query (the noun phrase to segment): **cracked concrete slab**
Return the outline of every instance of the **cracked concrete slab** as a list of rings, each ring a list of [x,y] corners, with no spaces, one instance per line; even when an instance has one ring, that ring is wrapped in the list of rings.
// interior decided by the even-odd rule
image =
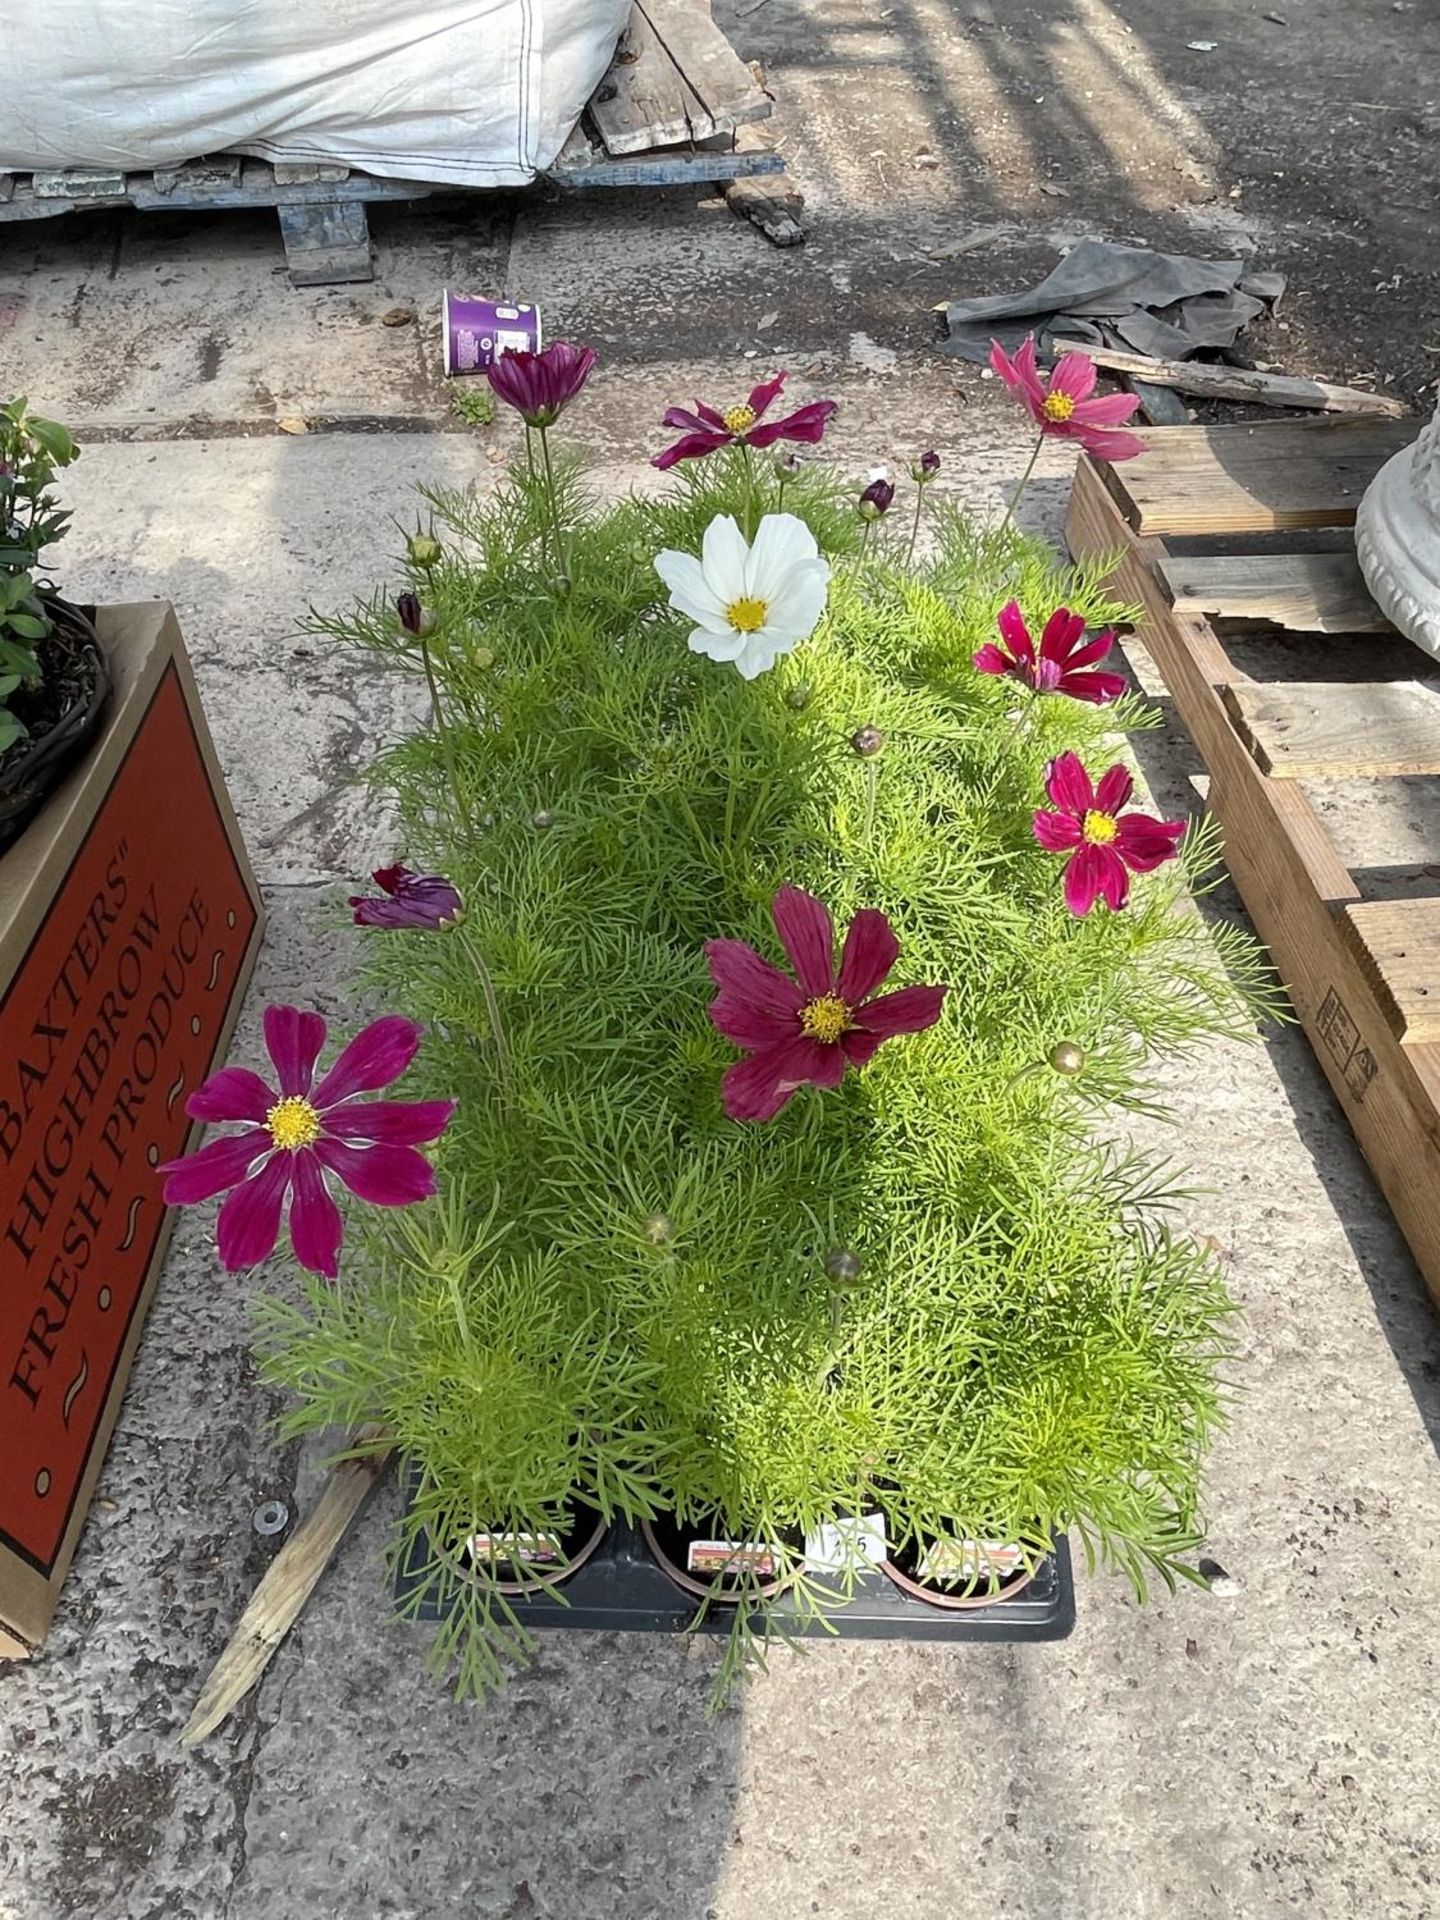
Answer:
[[[563,1633],[485,1710],[455,1704],[422,1670],[426,1633],[390,1618],[383,1553],[399,1490],[383,1485],[252,1699],[196,1754],[176,1744],[201,1682],[278,1542],[253,1533],[253,1507],[276,1496],[300,1513],[321,1485],[319,1446],[280,1446],[247,1350],[249,1295],[286,1272],[235,1282],[217,1272],[205,1217],[181,1217],[95,1506],[48,1647],[0,1673],[0,1920],[751,1920],[868,1920],[899,1905],[923,1920],[1344,1916],[1420,1920],[1438,1910],[1433,1621],[1440,1598],[1440,1334],[1415,1272],[1301,1036],[1282,1028],[1172,1075],[1176,1155],[1203,1184],[1184,1218],[1219,1244],[1246,1316],[1233,1423],[1211,1464],[1209,1549],[1234,1583],[1135,1603],[1112,1579],[1081,1580],[1077,1634],[1063,1646],[1001,1650],[827,1644],[775,1661],[714,1721],[705,1718],[713,1646]],[[841,398],[834,452],[854,472],[938,445],[951,498],[993,513],[1028,449],[996,385],[932,352],[933,302],[1023,284],[1085,231],[1197,250],[1259,247],[1294,285],[1260,352],[1331,379],[1377,371],[1412,398],[1430,383],[1436,265],[1426,231],[1437,171],[1434,18],[1390,0],[1313,0],[1278,27],[1231,0],[1176,11],[1157,0],[902,0],[875,13],[843,0],[742,0],[719,17],[770,73],[787,163],[811,199],[810,243],[781,255],[703,193],[453,201],[377,211],[374,287],[291,291],[270,219],[90,216],[0,235],[0,350],[6,379],[91,441],[65,487],[78,519],[64,558],[77,595],[174,598],[273,919],[235,1054],[255,1061],[264,1001],[303,995],[341,1027],[356,1017],[334,902],[359,870],[391,853],[383,811],[342,778],[365,749],[415,716],[416,694],[293,632],[304,606],[334,607],[379,583],[418,480],[486,484],[514,434],[459,431],[441,381],[434,310],[443,284],[529,293],[558,330],[597,340],[604,366],[574,423],[603,490],[647,484],[662,408],[788,364],[795,388]],[[1435,784],[1399,782],[1324,799],[1354,861],[1408,886],[1434,847]],[[1196,804],[1199,761],[1171,718],[1135,746],[1164,812]],[[1026,519],[1058,532],[1068,468],[1045,462]],[[413,327],[377,323],[397,303],[416,309]],[[291,416],[317,420],[307,436],[274,433]]]

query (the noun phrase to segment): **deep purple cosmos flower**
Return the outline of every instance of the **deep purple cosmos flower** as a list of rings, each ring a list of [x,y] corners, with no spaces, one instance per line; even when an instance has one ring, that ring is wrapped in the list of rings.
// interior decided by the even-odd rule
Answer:
[[[372,878],[384,897],[350,896],[354,924],[366,927],[439,931],[457,923],[463,912],[462,898],[452,883],[440,876],[417,874],[399,864],[373,871]]]
[[[1147,444],[1132,433],[1119,430],[1139,407],[1139,397],[1129,394],[1092,398],[1098,377],[1094,361],[1082,353],[1067,353],[1060,358],[1046,381],[1036,370],[1036,339],[1030,334],[1011,360],[999,343],[992,341],[990,367],[1025,405],[1043,436],[1075,440],[1093,457],[1116,461],[1145,453]]]
[[[1090,704],[1107,704],[1125,691],[1125,678],[1118,673],[1087,671],[1109,655],[1116,636],[1108,629],[1086,644],[1079,644],[1086,629],[1083,617],[1062,607],[1053,613],[1044,627],[1038,652],[1017,603],[1012,599],[998,614],[997,625],[1005,645],[985,644],[973,656],[973,665],[984,674],[1009,676],[1042,693],[1060,693]]]
[[[419,1202],[437,1191],[434,1170],[416,1146],[442,1136],[455,1109],[455,1101],[367,1101],[356,1097],[388,1086],[408,1068],[419,1046],[421,1028],[397,1014],[376,1020],[348,1043],[317,1086],[312,1081],[327,1029],[321,1015],[273,1005],[264,1013],[264,1035],[279,1083],[278,1092],[248,1068],[228,1067],[214,1074],[188,1098],[186,1110],[195,1120],[242,1123],[240,1131],[211,1140],[196,1152],[161,1166],[166,1204],[186,1206],[226,1193],[217,1221],[217,1246],[226,1271],[240,1271],[268,1258],[277,1244],[286,1200],[293,1251],[303,1267],[334,1280],[344,1224],[329,1185],[329,1175],[362,1200],[387,1207]]]
[[[779,420],[764,420],[764,416],[782,391],[786,376],[783,371],[753,388],[747,401],[721,412],[697,400],[693,411],[677,407],[669,408],[663,416],[663,425],[682,430],[682,437],[651,460],[656,469],[666,470],[683,460],[705,456],[735,442],[761,450],[780,440],[818,444],[839,403],[829,400],[809,402]]]
[[[545,429],[554,424],[571,401],[582,391],[597,360],[596,351],[559,340],[540,352],[514,351],[503,354],[486,369],[487,379],[497,397],[520,413],[529,426]]]
[[[1123,765],[1115,764],[1094,785],[1076,754],[1068,752],[1051,761],[1046,774],[1046,791],[1056,811],[1036,810],[1033,820],[1034,836],[1046,850],[1071,853],[1064,876],[1064,900],[1071,913],[1083,917],[1101,897],[1113,911],[1123,909],[1128,901],[1130,872],[1147,873],[1176,856],[1186,822],[1162,820],[1136,812],[1121,815],[1133,789],[1133,777]]]
[[[705,951],[719,992],[709,1010],[715,1028],[749,1053],[726,1071],[723,1102],[730,1117],[738,1121],[773,1119],[802,1083],[832,1089],[842,1081],[847,1065],[864,1066],[886,1038],[927,1029],[939,1019],[946,986],[912,986],[875,998],[898,958],[899,946],[886,915],[875,909],[861,909],[849,926],[837,976],[832,919],[824,904],[798,888],[786,887],[777,892],[771,909],[777,934],[796,972],[793,979],[741,940],[721,939],[708,942]]]

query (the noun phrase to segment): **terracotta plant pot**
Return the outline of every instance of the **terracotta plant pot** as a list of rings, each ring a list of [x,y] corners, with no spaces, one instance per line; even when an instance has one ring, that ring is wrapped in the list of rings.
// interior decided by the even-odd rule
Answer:
[[[641,1532],[651,1554],[670,1580],[685,1593],[722,1604],[734,1604],[742,1598],[761,1599],[777,1596],[795,1575],[802,1543],[798,1534],[784,1536],[784,1545],[792,1549],[790,1566],[770,1577],[750,1578],[735,1568],[735,1556],[730,1557],[731,1571],[726,1570],[725,1547],[736,1548],[738,1544],[728,1539],[718,1515],[682,1525],[673,1514],[665,1514],[653,1521],[641,1520]],[[713,1547],[714,1572],[691,1567],[692,1547]],[[771,1550],[759,1543],[746,1542],[743,1550],[766,1554]]]
[[[570,1525],[562,1532],[548,1531],[535,1534],[476,1534],[448,1557],[467,1574],[478,1564],[477,1543],[487,1539],[493,1545],[484,1560],[496,1591],[514,1597],[565,1584],[594,1554],[607,1534],[608,1525],[598,1510],[577,1502],[567,1508]],[[528,1561],[537,1568],[533,1575],[514,1570]],[[512,1570],[504,1576],[497,1571],[500,1567]]]
[[[908,1596],[927,1605],[949,1611],[965,1611],[1002,1604],[1029,1586],[1035,1575],[1021,1563],[1017,1572],[1003,1572],[994,1586],[982,1570],[967,1582],[962,1579],[943,1584],[922,1576],[927,1553],[933,1552],[938,1543],[930,1539],[893,1550],[880,1566],[895,1585]],[[976,1549],[979,1557],[990,1558],[989,1548],[997,1556],[1014,1551],[997,1543],[964,1541],[963,1547]]]
[[[32,723],[30,737],[13,745],[0,761],[0,852],[13,843],[98,734],[112,690],[109,664],[92,621],[77,608],[57,598],[46,601],[53,632],[38,648],[44,671],[62,677],[65,689],[60,710],[43,725]]]

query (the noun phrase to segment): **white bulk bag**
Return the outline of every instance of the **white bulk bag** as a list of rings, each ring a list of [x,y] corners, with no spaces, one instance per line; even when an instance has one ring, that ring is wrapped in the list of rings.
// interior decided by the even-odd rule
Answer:
[[[631,8],[626,0],[261,0],[0,0],[0,170],[76,167],[144,170],[230,149],[278,161],[340,163],[389,177],[482,187],[524,184],[552,162],[606,69]]]

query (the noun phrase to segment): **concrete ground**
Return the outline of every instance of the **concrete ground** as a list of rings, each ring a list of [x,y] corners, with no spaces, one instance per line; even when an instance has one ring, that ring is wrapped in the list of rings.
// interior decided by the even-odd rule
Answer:
[[[1247,1319],[1241,1393],[1210,1472],[1211,1551],[1233,1582],[1136,1606],[1113,1580],[1082,1580],[1078,1631],[1063,1645],[1009,1650],[834,1644],[778,1660],[713,1723],[703,1717],[714,1650],[647,1638],[563,1634],[487,1709],[453,1705],[421,1671],[422,1634],[389,1620],[380,1558],[395,1486],[369,1508],[255,1696],[195,1755],[175,1743],[202,1679],[275,1547],[251,1531],[250,1510],[273,1495],[302,1510],[318,1487],[317,1452],[278,1447],[246,1351],[246,1284],[217,1274],[205,1218],[182,1218],[92,1516],[46,1651],[0,1675],[0,1920],[805,1920],[866,1920],[898,1908],[925,1920],[1187,1920],[1217,1914],[1419,1920],[1438,1911],[1433,1624],[1440,1606],[1440,1336],[1420,1282],[1301,1037],[1279,1030],[1176,1078],[1177,1150],[1206,1183],[1189,1220],[1220,1243]],[[485,477],[513,440],[461,431],[446,409],[433,311],[443,284],[539,299],[553,331],[597,342],[605,365],[576,423],[607,489],[642,479],[664,403],[733,389],[775,363],[845,403],[834,446],[856,469],[936,444],[958,497],[989,512],[1023,464],[1024,435],[995,386],[932,351],[934,302],[1029,283],[1063,242],[1089,232],[1205,252],[1245,248],[1292,275],[1292,292],[1257,349],[1294,372],[1374,380],[1417,402],[1440,373],[1433,216],[1440,165],[1440,27],[1426,0],[1041,0],[743,0],[725,19],[742,50],[767,62],[787,156],[812,208],[809,245],[782,255],[702,194],[500,198],[377,211],[374,286],[292,292],[269,218],[85,217],[0,237],[2,379],[91,442],[65,490],[77,511],[66,582],[78,597],[175,600],[273,920],[236,1053],[256,1059],[259,1007],[295,995],[345,1018],[345,943],[324,929],[323,904],[388,847],[385,823],[343,777],[406,719],[405,695],[293,635],[296,614],[370,588],[420,479]],[[1356,857],[1412,870],[1436,857],[1430,786],[1371,788]],[[1173,727],[1144,745],[1146,773],[1166,806],[1194,803],[1195,755]],[[1030,502],[1039,524],[1058,525],[1066,467],[1050,461]],[[394,305],[415,307],[419,324],[381,327]]]

